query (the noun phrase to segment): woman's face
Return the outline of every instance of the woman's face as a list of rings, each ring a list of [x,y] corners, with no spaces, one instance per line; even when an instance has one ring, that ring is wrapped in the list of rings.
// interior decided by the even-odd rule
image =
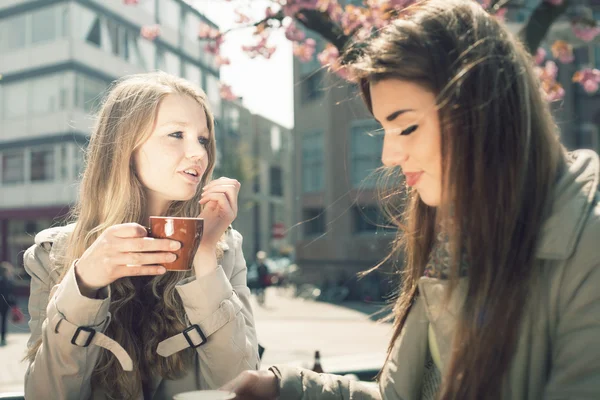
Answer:
[[[416,189],[424,203],[434,207],[440,205],[441,200],[442,188],[441,132],[435,95],[418,84],[396,79],[386,79],[370,85],[370,92],[374,116],[382,126],[385,133],[382,154],[382,162],[386,167],[400,166],[406,178],[406,183]]]
[[[178,94],[169,94],[161,101],[152,134],[140,147],[134,154],[135,169],[138,176],[145,188],[148,196],[149,215],[159,215],[164,212],[172,201],[185,201],[191,199],[196,193],[199,185],[208,165],[208,146],[211,140],[205,111],[199,103],[189,96]]]

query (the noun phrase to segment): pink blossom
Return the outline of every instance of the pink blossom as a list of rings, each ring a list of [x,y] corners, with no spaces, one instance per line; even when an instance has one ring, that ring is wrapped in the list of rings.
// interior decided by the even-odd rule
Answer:
[[[294,43],[293,50],[294,55],[300,59],[300,61],[306,62],[311,61],[316,49],[316,43],[314,39],[308,38],[302,43]]]
[[[573,24],[572,29],[576,37],[586,42],[592,41],[600,32],[600,27],[596,26],[592,26],[592,27],[581,24]]]
[[[245,14],[243,13],[238,9],[237,9],[233,11],[236,15],[235,23],[240,24],[248,24],[250,21],[251,23],[251,18]]]
[[[541,65],[544,61],[546,57],[547,53],[546,50],[541,47],[539,47],[536,52],[535,57],[535,64],[537,65]]]
[[[535,71],[539,78],[541,87],[539,87],[547,101],[554,101],[560,99],[564,96],[564,88],[555,80],[558,72],[558,68],[555,62],[547,60],[544,66],[535,66]]]
[[[317,57],[321,65],[326,66],[334,73],[340,77],[344,79],[349,80],[349,75],[348,71],[346,67],[341,65],[339,59],[339,52],[337,48],[332,44],[328,44],[323,51],[319,53]]]
[[[146,25],[148,26],[143,26],[140,31],[140,35],[146,39],[151,41],[153,40],[160,35],[160,26],[158,25]]]
[[[218,29],[213,28],[210,26],[206,24],[200,24],[199,27],[198,33],[198,37],[204,39],[215,39],[221,36],[221,34]]]
[[[559,6],[563,4],[564,0],[543,0],[546,2],[555,6]]]
[[[338,63],[339,53],[338,49],[334,45],[328,44],[322,52],[318,54],[317,58],[323,66],[329,66]]]
[[[268,38],[268,34],[263,34],[259,35],[259,39],[257,43],[253,45],[246,45],[242,46],[242,50],[251,58],[255,58],[259,56],[269,59],[273,55],[276,50],[276,48],[267,44]]]
[[[231,63],[230,59],[219,54],[219,55],[216,56],[215,61],[218,66],[228,65],[232,64]]]
[[[123,0],[124,4],[127,5],[135,5],[139,4],[139,0]]]
[[[596,69],[589,68],[585,68],[575,73],[572,80],[581,84],[586,92],[591,94],[597,92],[600,82],[600,70]]]
[[[562,63],[570,63],[574,61],[573,47],[570,44],[563,40],[558,40],[554,42],[551,48],[552,53],[554,57],[558,59]]]
[[[230,101],[236,100],[238,97],[233,92],[231,86],[224,83],[220,83],[220,94],[221,98]]]
[[[491,4],[491,0],[478,0],[478,1],[482,6],[484,9],[488,9],[489,8]]]
[[[299,42],[303,40],[304,40],[305,36],[306,36],[304,32],[298,28],[293,20],[290,21],[288,25],[285,29],[285,35],[287,39],[293,42]]]

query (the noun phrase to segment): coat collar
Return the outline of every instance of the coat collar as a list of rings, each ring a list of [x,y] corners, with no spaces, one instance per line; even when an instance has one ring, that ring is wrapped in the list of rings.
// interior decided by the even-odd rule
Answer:
[[[542,226],[540,239],[536,256],[541,259],[560,260],[568,259],[572,254],[591,208],[595,201],[599,187],[600,171],[600,161],[598,155],[592,150],[578,150],[567,155],[567,166],[555,185],[552,206],[549,216]]]

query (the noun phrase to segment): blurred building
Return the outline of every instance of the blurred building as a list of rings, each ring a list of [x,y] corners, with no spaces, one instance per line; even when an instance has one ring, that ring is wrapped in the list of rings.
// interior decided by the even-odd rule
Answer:
[[[381,166],[382,135],[368,136],[380,128],[367,111],[359,96],[358,88],[333,76],[321,67],[315,56],[310,63],[294,62],[294,103],[295,119],[296,189],[297,196],[295,214],[299,239],[296,245],[297,262],[303,281],[323,285],[351,282],[355,297],[377,297],[385,288],[386,282],[376,277],[358,282],[353,278],[357,272],[373,267],[388,253],[393,233],[385,229],[376,199],[374,170]],[[586,65],[598,66],[600,51],[597,45],[578,43],[582,46],[577,51],[574,65],[560,65],[559,79],[566,91],[564,100],[554,105],[555,114],[561,128],[562,141],[571,149],[587,147],[599,151],[600,97],[584,93],[580,85],[570,82],[574,69]],[[510,3],[507,21],[512,31],[518,31],[540,0],[517,0]],[[549,37],[554,38],[562,32],[571,32],[569,23],[559,21]],[[318,53],[326,44],[321,37],[308,31],[307,36],[315,38]]]
[[[316,59],[307,63],[294,61],[294,108],[295,118],[294,131],[296,162],[296,229],[299,238],[296,247],[296,262],[301,271],[300,281],[322,285],[344,284],[354,285],[356,273],[374,266],[386,255],[393,233],[386,229],[377,204],[375,188],[377,177],[373,172],[382,165],[380,158],[383,135],[367,135],[381,128],[368,113],[359,96],[356,88],[322,69]],[[352,295],[377,297],[380,282],[362,280],[354,289]],[[317,40],[317,51],[324,45],[323,40],[309,32],[308,36]]]
[[[76,179],[82,168],[82,154],[93,122],[89,114],[96,109],[109,83],[123,75],[158,69],[188,78],[206,90],[216,113],[220,115],[219,72],[213,57],[202,51],[203,44],[196,39],[200,21],[210,24],[203,16],[184,2],[173,0],[146,0],[135,6],[126,6],[122,0],[95,1],[91,0],[46,1],[0,0],[0,72],[2,76],[0,83],[0,258],[21,265],[21,251],[31,245],[35,233],[59,221],[77,197]],[[161,23],[161,35],[151,42],[140,36],[141,26]]]
[[[253,114],[238,101],[224,101],[220,143],[227,156],[221,158],[221,164],[215,174],[235,177],[243,183],[239,198],[239,212],[233,226],[244,235],[243,248],[248,263],[252,263],[258,250],[266,251],[269,256],[275,257],[292,252],[295,241],[295,231],[290,229],[294,221],[293,208],[294,197],[293,150],[293,140],[291,131],[259,115]]]

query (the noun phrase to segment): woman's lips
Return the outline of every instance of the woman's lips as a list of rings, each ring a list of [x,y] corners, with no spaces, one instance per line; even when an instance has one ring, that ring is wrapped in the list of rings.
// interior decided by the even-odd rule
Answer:
[[[406,182],[408,186],[415,186],[418,182],[423,174],[423,171],[419,172],[405,172],[404,174],[406,178]]]

